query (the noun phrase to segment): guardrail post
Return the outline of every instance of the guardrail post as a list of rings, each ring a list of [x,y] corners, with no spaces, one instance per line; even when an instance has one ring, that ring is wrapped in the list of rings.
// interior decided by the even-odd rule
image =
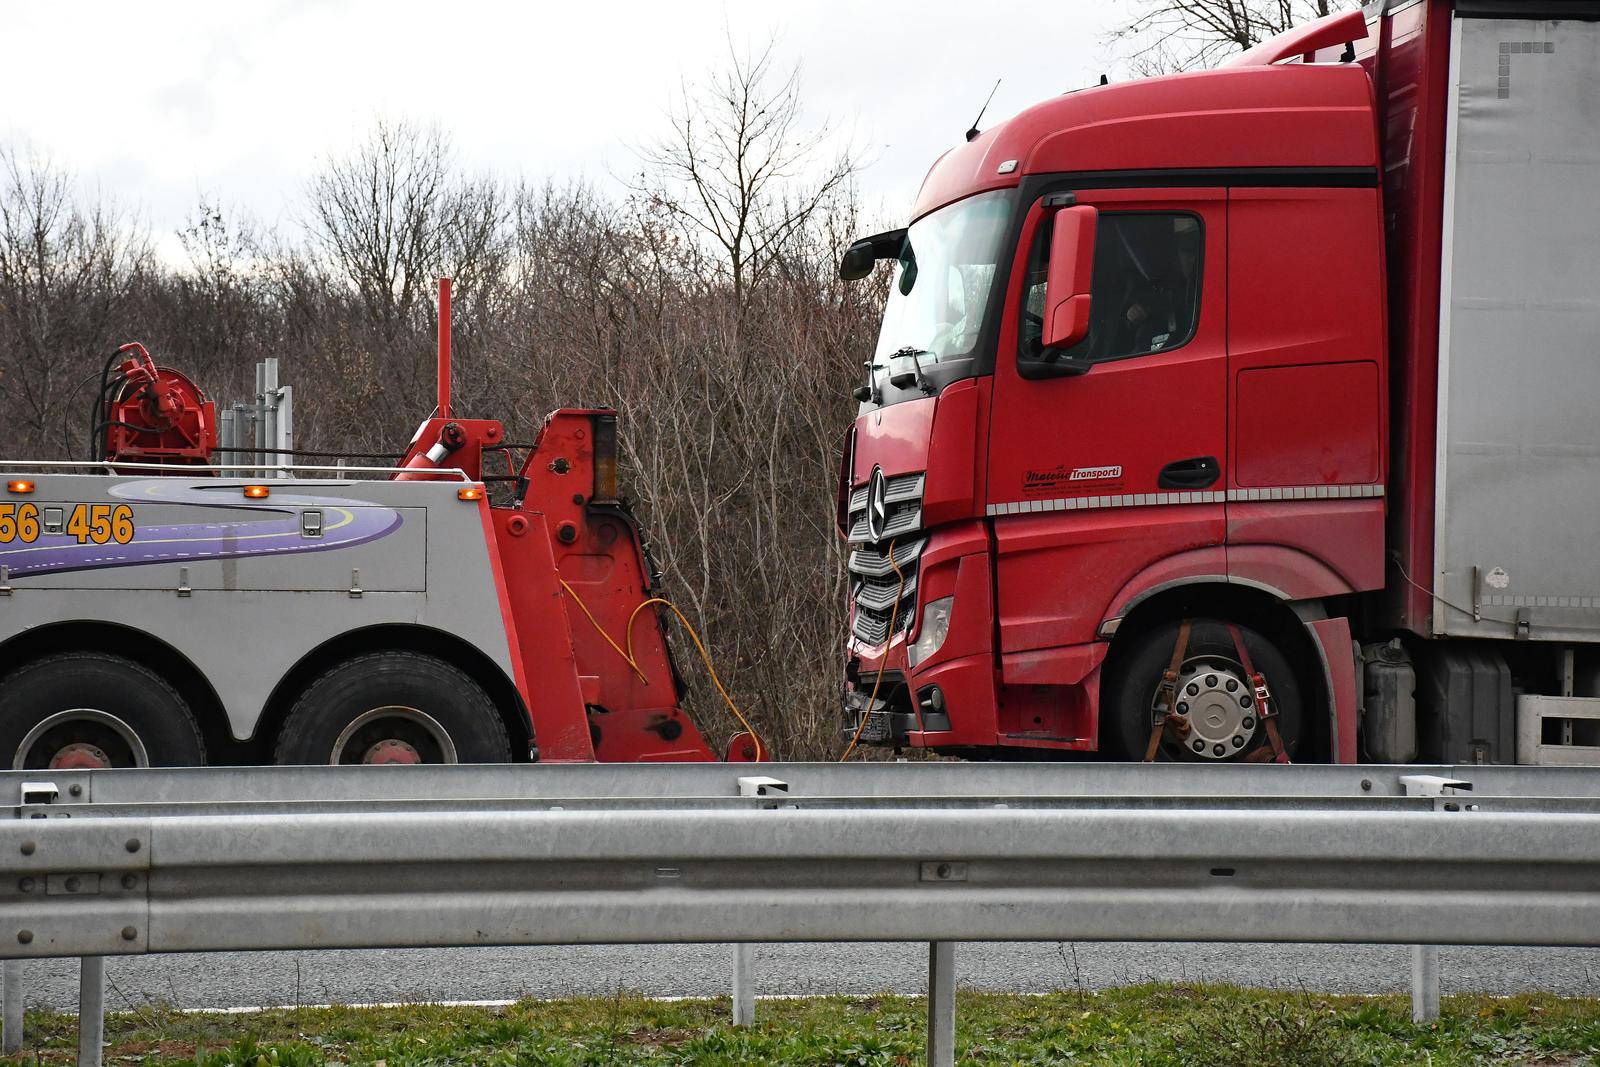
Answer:
[[[928,1042],[927,1061],[928,1067],[955,1067],[955,942],[929,942],[928,1004]]]
[[[78,1067],[101,1067],[104,1041],[104,956],[85,956],[80,959],[79,1024]]]
[[[732,1022],[734,1026],[744,1027],[754,1025],[755,998],[754,985],[754,945],[747,943],[736,943],[733,947]]]
[[[3,1019],[4,1031],[0,1049],[6,1055],[13,1055],[21,1050],[23,1043],[24,1013],[22,971],[23,961],[15,959],[5,959],[0,965],[3,976]]]
[[[1414,945],[1412,952],[1412,1017],[1414,1022],[1429,1022],[1437,1020],[1440,1014],[1440,976],[1438,958],[1438,947],[1434,945]]]
[[[747,943],[734,943],[732,995],[732,1021],[735,1026],[749,1026],[754,1024],[755,999],[754,984],[754,945]],[[789,796],[788,782],[768,776],[750,775],[735,777],[739,796],[780,798]],[[766,806],[775,808],[775,803]]]

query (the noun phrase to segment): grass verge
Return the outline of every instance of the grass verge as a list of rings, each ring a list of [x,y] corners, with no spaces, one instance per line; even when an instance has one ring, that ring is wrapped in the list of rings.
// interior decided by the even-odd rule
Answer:
[[[899,1065],[923,1062],[924,1008],[921,999],[893,996],[762,1001],[756,1026],[741,1031],[728,1025],[728,1000],[659,1001],[621,994],[615,997],[521,1002],[509,1007],[304,1008],[231,1015],[174,1012],[155,1005],[108,1017],[106,1062],[213,1067],[316,1067],[345,1064],[415,1067],[442,1065],[781,1064]],[[1222,986],[1149,985],[1104,991],[1033,996],[958,994],[958,1059],[963,1064],[1132,1064],[1175,1067],[1512,1064],[1575,1065],[1600,1062],[1600,999],[1445,997],[1442,1020],[1429,1026],[1412,1024],[1407,999],[1270,992]],[[76,1047],[75,1019],[67,1015],[29,1013],[27,1050],[1,1064],[72,1063]]]

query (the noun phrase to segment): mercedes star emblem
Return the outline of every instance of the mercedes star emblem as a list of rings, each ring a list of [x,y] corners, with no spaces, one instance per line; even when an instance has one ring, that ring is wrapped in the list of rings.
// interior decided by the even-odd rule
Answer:
[[[875,466],[871,474],[868,486],[867,530],[871,541],[877,541],[882,539],[887,521],[887,480],[880,467]]]

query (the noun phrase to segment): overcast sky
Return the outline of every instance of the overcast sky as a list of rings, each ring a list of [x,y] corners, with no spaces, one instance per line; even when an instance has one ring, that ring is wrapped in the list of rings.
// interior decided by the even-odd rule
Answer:
[[[797,3],[792,0],[516,3],[417,3],[369,0],[162,0],[140,4],[79,0],[73,3],[2,3],[6,58],[0,65],[0,141],[45,155],[141,214],[163,250],[203,193],[270,223],[292,220],[306,179],[330,153],[344,153],[381,116],[439,122],[449,131],[464,165],[510,177],[586,177],[604,185],[633,165],[630,148],[660,132],[669,95],[725,58],[728,38],[757,45],[776,33],[781,64],[802,63],[807,117],[853,133],[872,161],[860,180],[868,206],[899,220],[933,158],[960,138],[997,77],[1004,78],[984,125],[1055,93],[1088,84],[1109,64],[1101,37],[1121,3],[947,0]]]

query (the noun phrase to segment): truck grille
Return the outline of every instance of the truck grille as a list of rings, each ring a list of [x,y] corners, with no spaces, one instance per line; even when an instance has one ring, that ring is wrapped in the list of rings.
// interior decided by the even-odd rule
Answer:
[[[869,645],[884,645],[894,634],[909,631],[915,610],[919,558],[928,541],[922,527],[923,474],[917,473],[888,478],[884,498],[886,510],[882,536],[874,541],[868,531],[868,486],[853,490],[849,502],[849,540],[856,546],[848,560],[855,611],[852,632],[857,639]],[[897,592],[900,606],[895,611]]]

